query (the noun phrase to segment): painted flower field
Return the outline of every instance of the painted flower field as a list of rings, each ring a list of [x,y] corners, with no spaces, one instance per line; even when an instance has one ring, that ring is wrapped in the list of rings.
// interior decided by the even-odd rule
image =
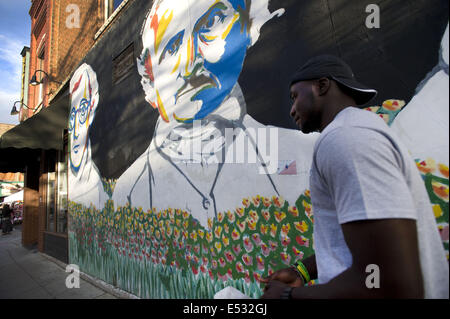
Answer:
[[[294,207],[279,197],[266,198],[258,196],[244,199],[241,206],[232,211],[218,213],[217,219],[207,221],[209,228],[204,228],[186,211],[170,208],[159,211],[155,209],[148,211],[127,206],[115,210],[113,202],[109,201],[103,210],[99,211],[93,207],[87,208],[75,203],[70,204],[70,229],[69,234],[70,262],[79,265],[82,271],[141,297],[148,298],[212,298],[216,292],[227,286],[233,286],[254,299],[262,295],[259,279],[291,264],[295,261],[313,254],[312,232],[313,228],[313,218],[309,192],[307,191],[298,198]]]

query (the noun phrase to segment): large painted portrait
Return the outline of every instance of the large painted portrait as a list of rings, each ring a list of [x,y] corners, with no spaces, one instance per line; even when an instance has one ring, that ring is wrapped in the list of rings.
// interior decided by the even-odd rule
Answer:
[[[203,226],[210,229],[213,221],[220,212],[224,213],[241,205],[244,198],[259,196],[270,198],[274,196],[281,197],[294,204],[300,193],[307,188],[312,149],[316,135],[305,135],[298,131],[264,126],[247,114],[245,100],[238,82],[247,50],[257,42],[261,28],[268,20],[275,19],[285,12],[282,8],[269,13],[267,1],[245,1],[237,0],[184,2],[164,0],[155,1],[143,27],[142,37],[143,49],[137,64],[148,106],[158,110],[159,114],[151,144],[147,150],[117,181],[113,196],[114,203],[119,206],[130,205],[146,210],[153,209],[181,208],[186,210]],[[296,149],[288,148],[292,144],[298,145]],[[294,188],[288,186],[293,182],[298,186]],[[190,15],[190,20],[182,19]]]
[[[74,72],[70,82],[71,108],[70,108],[68,128],[69,138],[69,200],[79,203],[87,207],[93,206],[99,209],[103,208],[107,198],[104,192],[99,172],[91,157],[91,145],[89,137],[89,131],[92,124],[99,101],[99,95],[97,77],[92,67],[84,63]]]

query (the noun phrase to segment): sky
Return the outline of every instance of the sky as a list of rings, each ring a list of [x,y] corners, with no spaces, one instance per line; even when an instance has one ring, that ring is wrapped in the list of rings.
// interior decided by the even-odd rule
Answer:
[[[20,99],[22,57],[20,54],[24,46],[30,46],[31,24],[31,19],[28,13],[31,6],[31,0],[0,0],[0,123],[15,124],[19,124],[18,115],[11,116],[10,113],[14,102]]]

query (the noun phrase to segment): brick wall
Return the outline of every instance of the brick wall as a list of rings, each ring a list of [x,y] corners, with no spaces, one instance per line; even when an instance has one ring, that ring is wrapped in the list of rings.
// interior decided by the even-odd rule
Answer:
[[[93,45],[95,34],[103,24],[104,18],[104,0],[33,0],[32,5],[29,12],[31,19],[30,62],[30,79],[39,66],[38,55],[44,46],[44,53],[43,70],[50,75],[51,79],[58,82],[48,81],[44,81],[43,88],[43,104],[47,107],[52,97]],[[29,86],[29,107],[34,108],[38,106],[39,86]],[[74,12],[68,5],[76,5],[79,10],[79,27],[70,27],[66,22]],[[28,110],[30,116],[34,115],[32,111]],[[38,73],[38,81],[42,73]]]

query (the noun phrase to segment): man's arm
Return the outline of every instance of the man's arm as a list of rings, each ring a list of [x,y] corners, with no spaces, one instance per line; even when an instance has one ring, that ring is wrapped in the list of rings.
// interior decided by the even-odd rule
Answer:
[[[275,280],[283,283],[292,287],[298,287],[302,286],[306,284],[298,272],[293,266],[288,268],[280,269],[267,278],[263,278],[259,281],[262,283],[268,283]],[[311,255],[303,260],[302,261],[306,268],[311,279],[317,278],[317,269],[315,255]]]
[[[327,283],[308,287],[293,288],[291,295],[293,299],[346,298],[423,298],[424,294],[422,276],[419,258],[416,224],[414,220],[408,219],[383,219],[379,220],[369,220],[350,222],[342,225],[345,240],[353,258],[353,263],[351,267]],[[279,282],[274,281],[269,283],[263,298],[279,298],[286,285]],[[368,288],[365,283],[369,276],[376,276],[375,272],[366,272],[366,267],[373,264],[377,265],[379,270],[379,288]]]

